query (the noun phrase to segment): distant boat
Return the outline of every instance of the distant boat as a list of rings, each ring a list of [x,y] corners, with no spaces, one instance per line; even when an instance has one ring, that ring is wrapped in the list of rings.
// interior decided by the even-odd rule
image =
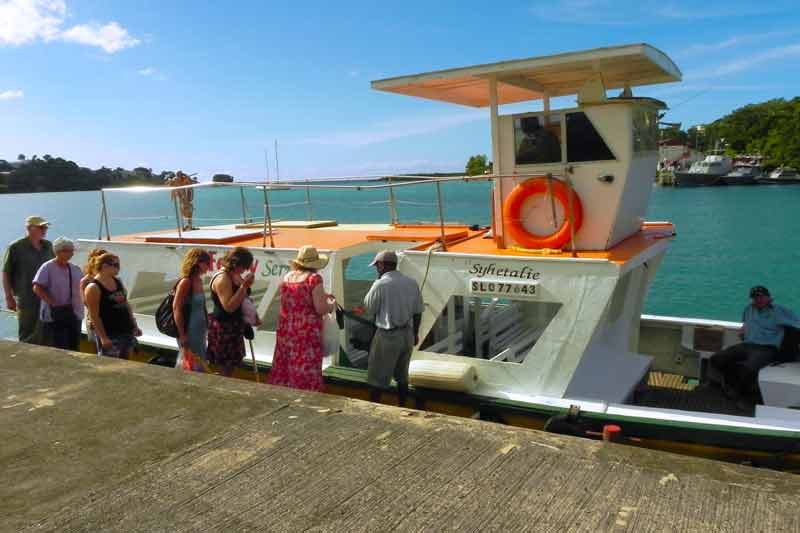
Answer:
[[[737,165],[731,172],[721,177],[722,183],[726,185],[753,185],[757,184],[759,179],[763,177],[763,174],[760,167],[756,165]]]
[[[758,180],[759,184],[795,184],[800,183],[800,176],[796,170],[791,167],[781,166],[772,171],[769,175]]]
[[[724,184],[721,178],[732,170],[733,166],[732,160],[729,157],[721,155],[709,155],[703,160],[692,164],[689,170],[685,172],[678,171],[674,172],[674,184],[678,187],[690,187],[720,185]]]

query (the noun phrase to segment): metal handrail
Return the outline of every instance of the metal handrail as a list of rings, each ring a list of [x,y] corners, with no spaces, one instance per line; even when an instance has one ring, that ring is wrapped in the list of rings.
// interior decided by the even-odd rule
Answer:
[[[228,183],[224,182],[200,183],[175,187],[171,186],[143,186],[104,188],[100,190],[101,198],[101,232],[104,223],[106,232],[106,239],[110,241],[110,232],[108,226],[108,214],[105,193],[110,192],[134,193],[163,191],[172,193],[177,190],[228,187],[238,187],[242,193],[242,203],[243,219],[246,223],[251,218],[247,215],[243,192],[246,187],[264,191],[264,237],[262,241],[266,246],[266,235],[270,235],[270,245],[274,248],[274,241],[272,237],[272,222],[267,195],[271,191],[294,190],[304,190],[306,194],[307,215],[311,221],[313,215],[310,191],[314,189],[321,190],[346,190],[363,191],[389,189],[389,200],[385,203],[389,205],[390,219],[394,225],[399,223],[396,206],[398,202],[394,194],[394,189],[413,186],[432,185],[436,187],[436,204],[441,232],[441,245],[446,251],[444,209],[441,187],[441,183],[458,182],[489,181],[500,179],[524,179],[535,174],[485,174],[477,176],[430,177],[411,175],[396,175],[377,177],[359,178],[355,177],[331,179],[328,181],[387,180],[385,184],[363,185],[289,181],[276,182],[262,181]],[[179,241],[183,240],[180,216],[177,203],[177,198],[173,198],[175,206]]]

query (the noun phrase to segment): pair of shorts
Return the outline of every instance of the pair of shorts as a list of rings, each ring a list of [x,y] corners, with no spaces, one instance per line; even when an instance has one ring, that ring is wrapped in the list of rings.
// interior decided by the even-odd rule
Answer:
[[[407,384],[410,360],[413,349],[414,337],[410,327],[400,329],[390,330],[377,329],[370,345],[368,368],[368,382],[371,386],[385,389],[389,387],[392,376],[398,384]]]
[[[124,359],[128,359],[130,353],[137,344],[136,338],[132,335],[121,335],[110,339],[112,343],[112,347],[107,349],[103,347],[100,338],[95,335],[95,339],[97,350],[97,354],[99,355]]]

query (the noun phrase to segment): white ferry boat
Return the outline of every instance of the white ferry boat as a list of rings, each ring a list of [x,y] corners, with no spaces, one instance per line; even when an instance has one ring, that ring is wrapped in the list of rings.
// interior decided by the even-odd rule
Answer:
[[[729,157],[718,154],[708,155],[701,161],[696,162],[692,164],[688,171],[674,171],[674,184],[678,187],[690,187],[720,185],[725,185],[724,176],[733,170],[733,165],[732,161]]]
[[[348,308],[361,301],[371,282],[352,278],[347,265],[387,247],[399,251],[401,271],[419,281],[426,307],[411,367],[412,393],[419,408],[537,428],[568,412],[567,425],[582,435],[598,435],[606,425],[619,425],[627,442],[640,446],[789,469],[800,461],[800,363],[765,368],[758,379],[765,404],[743,411],[727,398],[702,384],[709,371],[705,362],[712,353],[737,341],[738,323],[641,315],[645,296],[675,232],[672,223],[644,221],[658,156],[658,114],[666,104],[651,98],[631,96],[634,87],[681,81],[681,71],[663,52],[643,43],[422,73],[371,82],[376,90],[486,109],[491,128],[493,174],[487,176],[355,184],[251,183],[195,185],[195,198],[209,188],[256,189],[263,198],[263,216],[254,220],[244,211],[241,223],[184,230],[176,204],[174,230],[111,235],[108,196],[132,191],[104,190],[101,226],[105,234],[82,243],[81,254],[99,245],[121,256],[124,280],[143,334],[141,359],[169,364],[174,360],[175,340],[158,333],[152,318],[157,306],[177,278],[181,258],[188,248],[202,246],[219,258],[232,246],[248,246],[256,258],[254,296],[263,321],[254,339],[254,357],[261,380],[270,367],[275,341],[279,281],[300,246],[312,243],[332,258],[322,273],[327,288]],[[382,195],[388,208],[383,222],[355,224],[313,219],[311,193],[320,188],[337,190],[355,203],[360,194]],[[447,222],[440,189],[453,179],[483,183],[476,189],[485,195],[487,179],[491,182],[491,227],[475,227]],[[366,399],[365,353],[352,346],[348,327],[341,334],[340,350],[325,359],[326,392]],[[409,187],[426,187],[438,202],[438,221],[424,224],[398,219],[398,197]],[[269,205],[281,197],[306,195],[307,220],[272,220]],[[501,115],[500,105],[542,101],[543,109]],[[551,110],[551,97],[577,95],[575,107]],[[249,360],[236,375],[253,379]],[[151,194],[166,196],[175,189],[159,189]]]

